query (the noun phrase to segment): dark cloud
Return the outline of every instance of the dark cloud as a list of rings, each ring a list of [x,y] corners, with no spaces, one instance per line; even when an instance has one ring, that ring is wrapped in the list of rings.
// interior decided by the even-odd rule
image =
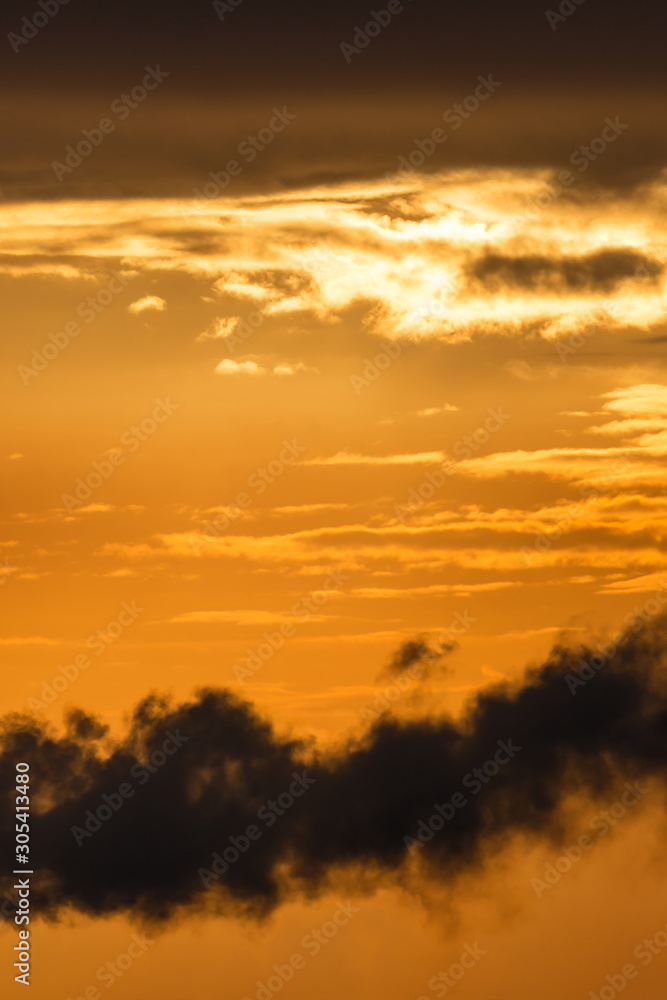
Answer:
[[[608,293],[614,291],[620,283],[630,278],[652,280],[664,270],[658,261],[647,261],[645,256],[630,249],[621,248],[602,251],[578,257],[551,258],[538,255],[508,256],[497,254],[488,254],[470,266],[469,274],[489,287],[495,289],[505,286],[532,291],[550,289],[586,293],[591,292]]]
[[[637,617],[633,633],[610,651],[556,647],[542,666],[532,668],[518,687],[500,686],[479,693],[460,720],[430,717],[407,722],[386,715],[365,735],[329,753],[279,735],[252,707],[225,690],[205,690],[193,701],[176,706],[154,696],[136,707],[125,739],[112,745],[101,726],[80,712],[70,713],[68,733],[59,737],[34,720],[12,716],[3,720],[0,782],[5,800],[0,839],[3,856],[10,857],[14,838],[12,781],[16,761],[31,762],[32,848],[39,875],[32,880],[35,911],[56,918],[69,907],[95,917],[126,911],[160,922],[184,908],[260,916],[302,891],[312,895],[335,885],[336,873],[364,868],[367,882],[399,878],[411,860],[406,840],[456,792],[468,800],[417,855],[423,871],[431,880],[451,881],[474,870],[516,834],[562,837],[565,797],[612,795],[626,781],[653,779],[664,783],[667,772],[666,620],[645,624]],[[464,779],[496,756],[500,742],[516,750],[476,791]],[[100,828],[90,837],[72,834],[105,804],[104,794],[112,800]],[[228,870],[204,886],[199,869],[214,873],[213,852],[230,859]],[[398,653],[398,662],[414,662],[424,651],[409,644]],[[122,784],[129,784],[135,793],[114,810]],[[271,801],[283,805],[270,824]],[[261,833],[253,842],[246,834],[253,825]],[[587,683],[572,684],[582,669]]]
[[[341,50],[370,19],[370,5],[353,0],[308,4],[295,0],[277,7],[272,0],[243,0],[219,18],[211,1],[119,0],[113,4],[67,3],[38,31],[26,26],[23,18],[45,17],[36,4],[8,0],[0,14],[7,49],[0,76],[13,97],[0,114],[4,153],[0,167],[0,183],[5,199],[189,196],[232,158],[246,136],[265,126],[274,106],[288,106],[299,120],[233,182],[233,197],[248,191],[291,188],[308,182],[358,180],[396,172],[403,157],[442,124],[442,113],[475,92],[479,78],[491,75],[503,85],[422,164],[425,172],[476,165],[569,168],[572,151],[598,137],[607,116],[621,115],[630,128],[576,180],[582,188],[599,185],[629,190],[658,175],[666,159],[660,95],[665,73],[661,42],[667,27],[667,11],[654,4],[640,17],[622,0],[574,5],[572,14],[552,31],[544,6],[531,0],[499,5],[496,0],[404,0],[403,10],[347,62]],[[125,120],[114,119],[117,129],[73,174],[56,177],[51,165],[110,113],[111,104],[140,83],[147,66],[158,66],[170,76]],[[13,52],[8,37],[22,32],[32,35]]]
[[[392,680],[407,674],[411,678],[423,680],[442,672],[445,668],[444,663],[445,657],[455,651],[458,647],[458,643],[454,640],[444,642],[435,647],[429,644],[425,637],[418,637],[407,641],[398,648],[387,665],[382,669],[377,681]]]

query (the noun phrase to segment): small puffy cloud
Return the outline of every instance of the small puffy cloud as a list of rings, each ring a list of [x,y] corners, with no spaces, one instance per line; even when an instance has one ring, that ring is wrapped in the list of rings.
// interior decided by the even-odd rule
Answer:
[[[431,407],[417,411],[417,416],[422,417],[430,416],[448,412],[459,412],[459,407],[449,404],[445,404],[438,407]]]
[[[298,372],[315,371],[317,370],[310,368],[301,362],[299,362],[293,365],[289,364],[280,364],[273,369],[272,374],[280,376],[289,376],[297,374]]]
[[[138,315],[149,310],[163,311],[167,309],[167,304],[165,300],[158,296],[146,296],[128,305],[128,310],[135,315]]]
[[[224,375],[249,375],[253,376],[266,375],[281,377],[292,376],[300,372],[317,371],[300,362],[294,364],[282,363],[272,367],[262,367],[253,360],[237,361],[230,359],[225,359],[216,366],[216,373]]]
[[[254,361],[247,361],[239,362],[229,359],[224,359],[215,368],[216,373],[222,375],[249,375],[254,376],[266,374],[266,369],[262,368]]]
[[[196,341],[199,342],[210,339],[224,339],[234,331],[240,319],[237,315],[230,317],[218,317],[213,322],[206,330],[197,336]]]

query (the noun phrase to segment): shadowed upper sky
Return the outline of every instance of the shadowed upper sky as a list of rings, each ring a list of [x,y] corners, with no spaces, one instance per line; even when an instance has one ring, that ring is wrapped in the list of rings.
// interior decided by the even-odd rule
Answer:
[[[396,169],[398,156],[441,124],[443,111],[473,94],[480,76],[501,82],[489,103],[423,165],[426,173],[446,167],[482,164],[565,167],[571,151],[599,134],[606,117],[620,115],[632,131],[583,178],[583,183],[627,185],[656,174],[664,161],[665,143],[658,96],[665,72],[660,48],[667,14],[658,4],[581,2],[565,20],[550,23],[542,0],[498,4],[489,0],[407,0],[402,10],[357,52],[342,51],[377,8],[356,2],[275,4],[265,0],[244,0],[220,17],[210,2],[87,4],[71,0],[25,44],[15,38],[31,5],[11,1],[1,12],[5,52],[0,71],[10,99],[4,103],[0,123],[6,143],[0,182],[5,198],[181,195],[227,163],[245,137],[266,125],[276,106],[296,115],[295,123],[236,181],[236,190],[279,188],[317,179],[370,177]],[[114,119],[116,131],[74,175],[57,180],[50,165],[106,115],[113,102],[140,84],[147,66],[158,66],[170,76],[124,120]]]

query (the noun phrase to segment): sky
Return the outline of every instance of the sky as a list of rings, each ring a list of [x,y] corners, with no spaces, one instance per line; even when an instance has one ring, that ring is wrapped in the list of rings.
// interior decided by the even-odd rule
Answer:
[[[653,1000],[664,982],[664,702],[661,616],[667,597],[665,551],[667,182],[662,114],[664,12],[657,5],[565,0],[561,3],[409,0],[371,8],[357,3],[57,3],[10,2],[3,7],[0,289],[5,314],[0,360],[3,398],[0,599],[4,602],[2,772],[12,814],[14,764],[20,748],[34,754],[36,909],[32,987],[36,1000],[80,999],[88,988],[125,1000],[376,998],[410,1000],[455,994],[463,1000],[609,999],[618,991]],[[408,849],[420,821],[460,788],[459,777],[522,733],[528,744],[448,837]],[[90,844],[70,827],[180,725],[196,739],[158,765],[156,777]],[[210,888],[196,874],[270,795],[295,797],[294,811],[262,833],[262,847]],[[571,678],[595,655],[607,667],[583,692]],[[285,790],[305,768],[318,778],[303,800]],[[3,962],[9,979],[15,926],[2,921]],[[132,962],[122,975],[96,975],[125,952]],[[287,979],[265,985],[297,953],[304,959]],[[337,930],[316,949],[308,935],[323,926]],[[587,832],[593,843],[573,862],[571,852]],[[598,816],[619,803],[604,834]]]

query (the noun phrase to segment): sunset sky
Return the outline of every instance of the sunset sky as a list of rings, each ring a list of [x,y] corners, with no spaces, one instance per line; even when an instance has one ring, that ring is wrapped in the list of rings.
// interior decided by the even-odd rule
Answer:
[[[545,9],[536,1],[408,0],[359,46],[356,32],[373,18],[364,4],[126,2],[98,5],[72,0],[17,42],[39,5],[12,0],[4,6],[0,282],[3,306],[2,538],[0,542],[4,713],[23,712],[61,727],[68,708],[91,712],[120,737],[136,704],[154,690],[183,703],[204,687],[230,687],[285,734],[330,749],[362,734],[391,682],[391,657],[411,639],[448,647],[442,667],[401,694],[390,710],[400,719],[454,715],[486,685],[518,680],[556,645],[601,642],[641,616],[653,617],[667,581],[667,371],[667,180],[663,105],[665,13],[654,5],[580,0]],[[658,783],[592,851],[540,899],[530,883],[562,854],[561,842],[515,837],[484,867],[455,886],[387,879],[367,893],[348,872],[327,891],[297,895],[262,923],[187,910],[153,933],[154,944],[109,989],[117,1000],[255,1000],[259,986],[349,899],[360,911],[279,992],[290,1000],[414,1000],[439,996],[431,981],[477,944],[487,953],[450,991],[462,1000],[588,1000],[630,961],[640,969],[627,998],[653,1000],[664,993],[667,953],[642,966],[633,950],[666,927],[663,791]],[[80,999],[97,975],[144,927],[132,911],[99,918],[73,912],[34,926],[34,1000]],[[624,793],[621,773],[611,793],[567,805],[576,815],[566,845]],[[13,928],[3,928],[3,974],[9,978]]]

